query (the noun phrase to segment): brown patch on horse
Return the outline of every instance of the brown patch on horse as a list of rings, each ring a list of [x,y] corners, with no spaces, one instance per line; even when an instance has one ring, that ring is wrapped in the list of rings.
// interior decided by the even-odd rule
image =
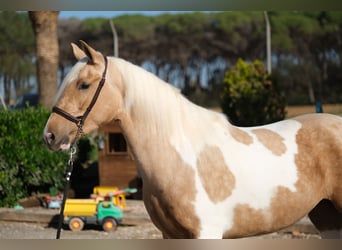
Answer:
[[[247,204],[240,204],[235,207],[234,212],[233,227],[224,233],[223,238],[236,238],[256,235],[273,232],[285,228],[299,220],[306,215],[310,208],[314,207],[318,199],[311,193],[315,193],[320,188],[319,184],[313,183],[313,185],[309,185],[309,189],[312,186],[313,190],[304,189],[306,184],[305,181],[300,181],[296,184],[298,192],[291,192],[288,188],[282,187],[277,188],[274,196],[271,200],[269,207],[264,209],[255,209]]]
[[[217,203],[225,199],[230,196],[235,185],[235,179],[233,175],[225,163],[224,158],[220,149],[216,147],[205,147],[199,156],[197,162],[197,166],[199,173],[200,178],[204,188],[210,199],[213,203]]]
[[[306,172],[308,176],[322,179],[325,185],[322,187],[324,194],[326,197],[336,201],[340,209],[342,209],[342,170],[342,122],[338,117],[329,115],[321,114],[322,115],[297,117],[296,120],[302,123],[302,128],[298,131],[296,139],[298,146],[298,153],[295,160],[299,169]]]
[[[284,138],[282,137],[278,134],[268,129],[261,128],[259,129],[255,129],[252,131],[257,137],[260,142],[269,150],[274,154],[278,156],[279,156],[285,153],[287,149],[285,144],[284,143]]]
[[[304,216],[324,198],[330,198],[337,208],[342,209],[342,188],[340,184],[342,181],[341,164],[342,160],[342,147],[340,141],[342,134],[342,125],[341,120],[336,117],[326,115],[325,117],[313,115],[299,117],[295,119],[302,124],[295,137],[298,147],[298,152],[295,156],[295,163],[297,167],[298,179],[295,185],[297,192],[292,192],[287,188],[279,186],[276,191],[272,199],[269,207],[265,209],[254,209],[246,204],[237,205],[234,210],[234,219],[232,228],[223,234],[225,238],[235,238],[258,233],[263,233],[275,231],[291,225]],[[329,228],[326,221],[314,221],[318,228],[321,224],[322,227]],[[330,227],[336,228],[336,223]]]
[[[153,222],[163,233],[164,238],[198,238],[200,231],[200,221],[196,214],[194,203],[196,196],[195,173],[191,166],[187,165],[181,158],[177,151],[169,145],[166,149],[160,146],[160,150],[166,150],[167,154],[160,152],[160,159],[153,158],[152,161],[146,161],[149,171],[148,175],[154,176],[155,172],[158,172],[158,176],[150,179],[144,183],[144,188],[143,192],[145,205],[150,216]],[[147,151],[149,150],[145,147]]]
[[[295,161],[297,165],[305,174],[310,179],[314,178],[320,180],[320,193],[322,197],[330,200],[333,205],[327,205],[329,202],[320,202],[311,213],[310,217],[317,228],[323,230],[342,229],[342,185],[342,146],[341,142],[342,134],[342,122],[338,117],[324,114],[314,116],[302,116],[295,119],[302,123],[302,128],[298,131],[296,139],[299,146]],[[325,214],[324,209],[330,209],[330,215],[334,213],[338,215],[333,219]]]
[[[234,238],[245,237],[254,235],[258,233],[262,234],[268,232],[267,228],[270,228],[270,226],[267,222],[267,211],[260,210],[256,210],[245,204],[240,204],[235,207],[234,212],[233,227],[227,231],[223,234],[223,238]]]
[[[230,129],[230,133],[233,138],[237,141],[244,144],[249,145],[253,143],[253,136],[252,138],[249,134],[242,130],[237,127],[231,127]]]

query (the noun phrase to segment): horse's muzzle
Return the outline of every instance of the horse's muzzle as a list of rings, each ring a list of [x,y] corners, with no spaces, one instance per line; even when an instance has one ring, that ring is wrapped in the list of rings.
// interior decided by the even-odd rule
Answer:
[[[44,131],[43,136],[43,140],[44,142],[50,150],[55,151],[65,150],[69,149],[70,145],[69,138],[66,136],[59,140],[56,140],[56,137],[54,133],[48,131]]]

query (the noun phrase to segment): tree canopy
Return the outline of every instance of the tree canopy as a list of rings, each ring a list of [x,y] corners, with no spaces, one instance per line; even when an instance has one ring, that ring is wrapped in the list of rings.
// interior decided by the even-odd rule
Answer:
[[[239,58],[249,61],[259,60],[264,61],[266,56],[266,28],[263,12],[258,11],[246,12],[234,11],[232,12],[197,12],[174,14],[165,14],[158,16],[130,15],[119,16],[112,19],[119,37],[119,56],[140,65],[180,88],[191,99],[205,105],[218,105],[224,72],[237,62]],[[272,75],[287,98],[289,104],[308,104],[319,100],[323,102],[342,102],[342,76],[341,69],[342,47],[342,11],[315,11],[305,12],[273,11],[268,13],[271,25],[272,57]],[[18,12],[0,12],[1,25],[0,42],[2,50],[6,50],[6,54],[2,51],[0,77],[7,79],[11,69],[19,79],[25,79],[25,73],[14,68],[22,64],[34,62],[33,36],[26,13]],[[59,47],[59,66],[61,79],[69,67],[75,63],[69,44],[82,39],[108,56],[113,54],[113,37],[108,18],[91,18],[83,20],[71,18],[69,19],[60,19],[58,23]],[[22,66],[22,70],[34,74],[34,66],[26,67]],[[17,92],[24,91],[25,85],[19,86]],[[13,16],[16,20],[11,21],[7,16]],[[4,59],[12,62],[5,63]],[[17,30],[12,33],[8,30]]]
[[[12,84],[18,91],[18,93],[27,91],[30,87],[30,78],[35,72],[35,67],[32,62],[34,59],[34,37],[32,29],[26,13],[6,12],[0,12],[0,82],[3,83],[3,87],[5,95],[5,99],[7,103],[10,98],[10,89]]]

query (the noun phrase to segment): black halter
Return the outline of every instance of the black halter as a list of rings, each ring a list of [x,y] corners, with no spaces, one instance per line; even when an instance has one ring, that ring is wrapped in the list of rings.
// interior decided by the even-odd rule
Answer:
[[[105,66],[101,79],[94,95],[91,101],[83,114],[84,115],[78,116],[76,117],[65,111],[55,106],[52,108],[52,112],[53,112],[60,115],[66,119],[74,123],[75,123],[78,128],[79,132],[79,134],[82,134],[83,126],[86,119],[93,107],[97,100],[106,79],[107,65],[108,64],[107,59],[104,55],[103,58],[104,56]]]

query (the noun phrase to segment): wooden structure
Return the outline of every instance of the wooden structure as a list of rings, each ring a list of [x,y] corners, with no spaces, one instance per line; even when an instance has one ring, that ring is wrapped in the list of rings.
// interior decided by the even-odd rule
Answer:
[[[139,176],[133,156],[128,146],[120,128],[115,122],[107,125],[100,128],[98,132],[102,139],[100,143],[99,150],[98,159],[99,167],[99,186],[117,186],[120,190],[128,187],[133,188],[137,188],[138,190],[137,194],[133,195],[135,199],[136,198],[140,198],[141,194],[142,182]]]

